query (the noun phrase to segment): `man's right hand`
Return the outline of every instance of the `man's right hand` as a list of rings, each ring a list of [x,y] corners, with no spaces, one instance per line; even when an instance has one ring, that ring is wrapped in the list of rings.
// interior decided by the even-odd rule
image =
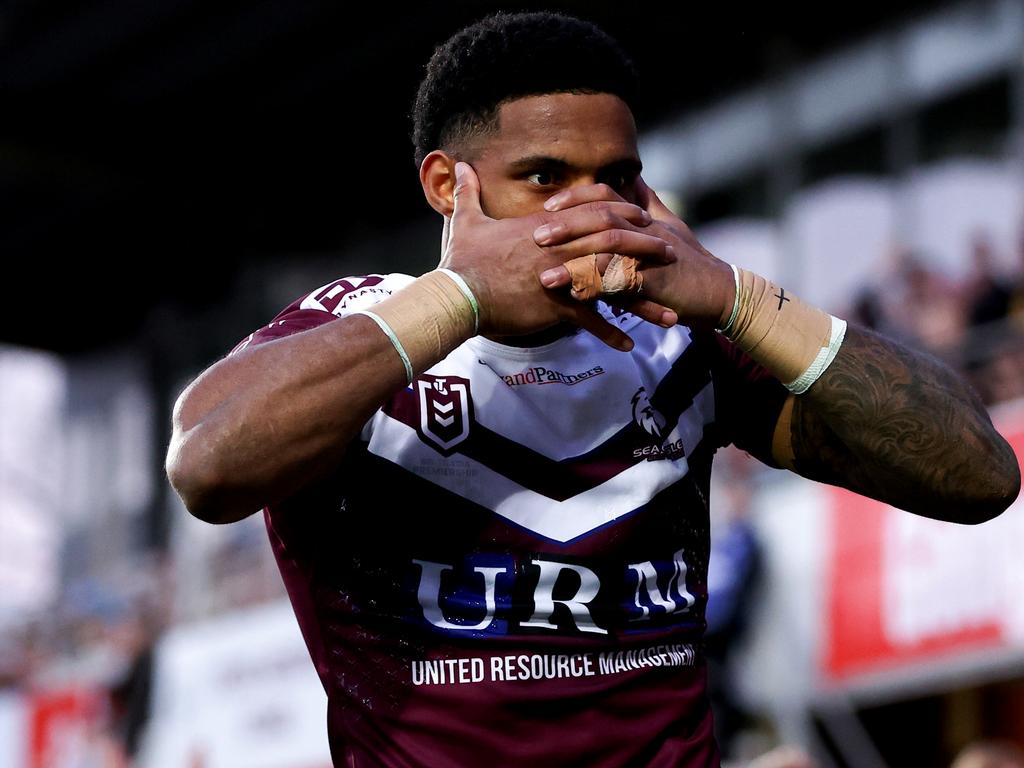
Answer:
[[[669,264],[676,258],[663,239],[642,232],[652,218],[641,208],[626,202],[601,202],[591,206],[579,206],[556,213],[541,212],[521,218],[491,219],[481,209],[479,179],[468,164],[459,161],[456,165],[455,205],[449,226],[447,243],[440,265],[461,274],[473,291],[480,306],[480,334],[500,336],[523,336],[533,334],[561,323],[570,323],[586,330],[614,348],[626,351],[632,348],[632,342],[626,334],[606,321],[593,307],[546,289],[538,278],[542,272],[563,262],[534,241],[534,232],[543,225],[593,233],[599,242],[615,245],[616,252],[656,264]],[[630,311],[658,325],[670,326],[676,322],[675,313],[654,302],[638,298],[631,302]]]

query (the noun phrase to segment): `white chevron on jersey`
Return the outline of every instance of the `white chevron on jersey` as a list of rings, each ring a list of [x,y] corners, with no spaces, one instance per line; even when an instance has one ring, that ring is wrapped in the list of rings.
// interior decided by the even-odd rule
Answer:
[[[498,344],[482,337],[473,338],[427,372],[440,376],[451,374],[472,378],[477,421],[490,429],[547,457],[557,461],[587,453],[606,441],[632,420],[631,399],[641,385],[650,395],[692,341],[690,328],[678,327],[667,331],[642,322],[628,329],[636,345],[633,353],[627,354],[611,349],[584,331],[544,347],[518,348]],[[604,374],[569,387],[559,384],[508,387],[500,377],[512,375],[539,365],[568,375],[601,366]]]
[[[639,386],[645,386],[649,396],[692,341],[692,331],[680,325],[666,331],[627,313],[616,316],[609,306],[600,302],[596,306],[607,321],[630,334],[637,346],[631,354],[613,350],[584,331],[540,347],[512,347],[478,336],[457,348],[444,360],[426,371],[437,376],[453,375],[471,378],[478,422],[556,462],[587,453],[608,439],[631,420],[630,400]],[[300,308],[324,311],[342,317],[367,308],[409,285],[416,278],[400,273],[342,278],[315,290],[302,301]],[[514,375],[536,365],[569,375],[600,365],[606,374],[570,387],[563,385],[509,387],[500,376]],[[368,440],[374,425],[372,420],[363,427],[362,440]]]
[[[527,488],[467,456],[457,455],[446,460],[445,467],[458,471],[437,472],[439,455],[420,440],[414,429],[378,411],[374,419],[368,450],[447,490],[494,512],[519,526],[549,539],[564,543],[595,530],[640,508],[660,492],[686,475],[689,466],[684,456],[676,460],[640,461],[602,484],[562,501],[555,500]],[[666,439],[671,442],[680,439],[688,456],[703,437],[703,427],[714,418],[714,388],[709,382],[695,397],[691,406],[682,413],[677,426]]]
[[[556,463],[585,455],[603,445],[634,420],[632,405],[642,388],[649,398],[692,342],[691,330],[681,325],[665,331],[627,313],[616,316],[606,304],[597,305],[606,319],[632,336],[636,347],[628,354],[613,350],[583,331],[543,346],[514,348],[479,336],[466,342],[425,373],[469,380],[471,389],[460,402],[472,399],[473,422]],[[366,424],[361,436],[369,452],[547,539],[565,543],[591,532],[644,506],[656,495],[685,476],[690,469],[686,459],[702,439],[705,426],[714,420],[714,389],[709,380],[686,407],[670,435],[652,435],[652,445],[680,445],[684,450],[650,461],[621,457],[625,469],[600,484],[558,501],[502,474],[502,455],[474,458],[458,452],[444,456],[420,438],[415,428],[379,410]],[[377,303],[413,282],[413,276],[395,274],[343,278],[318,289],[303,299],[300,308],[317,310],[343,317]],[[550,373],[549,380],[536,371]]]

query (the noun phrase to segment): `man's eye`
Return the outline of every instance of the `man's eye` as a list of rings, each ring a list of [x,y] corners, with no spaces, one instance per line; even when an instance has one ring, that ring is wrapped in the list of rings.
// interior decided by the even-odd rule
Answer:
[[[539,186],[548,186],[554,183],[554,177],[552,173],[548,172],[540,172],[534,173],[526,177],[530,183]]]
[[[611,175],[603,180],[608,186],[617,191],[622,191],[634,180],[622,173]]]

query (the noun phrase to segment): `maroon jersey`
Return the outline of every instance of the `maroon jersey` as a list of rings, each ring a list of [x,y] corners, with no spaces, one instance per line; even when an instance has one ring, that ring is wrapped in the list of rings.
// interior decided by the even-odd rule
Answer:
[[[265,513],[269,535],[303,634],[329,699],[328,728],[335,765],[442,768],[461,766],[717,766],[701,649],[707,591],[709,475],[715,449],[732,442],[769,463],[772,429],[787,393],[778,381],[716,334],[679,327],[666,330],[608,310],[606,315],[636,341],[632,353],[617,352],[582,331],[534,349],[504,346],[480,337],[468,341],[381,405],[331,476]],[[239,347],[265,342],[329,322],[384,298],[413,279],[399,274],[338,280],[296,302]]]

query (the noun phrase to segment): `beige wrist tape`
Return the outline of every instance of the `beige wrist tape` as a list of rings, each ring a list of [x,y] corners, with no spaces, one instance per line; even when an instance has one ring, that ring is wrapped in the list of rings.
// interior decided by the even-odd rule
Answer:
[[[833,361],[845,336],[846,322],[805,303],[757,274],[736,267],[738,289],[731,319],[723,331],[739,347],[768,369],[796,394],[804,393]]]
[[[639,263],[635,258],[617,254],[613,255],[603,275],[599,272],[597,265],[597,254],[574,258],[564,264],[572,278],[572,287],[571,294],[576,300],[589,301],[604,295],[610,295],[627,291],[640,292],[643,282],[642,274],[638,270]]]
[[[439,361],[456,346],[475,334],[477,319],[474,307],[464,288],[444,271],[438,270],[421,276],[408,286],[367,310],[354,313],[369,316],[391,340],[406,369],[407,378],[410,384],[415,375]]]

